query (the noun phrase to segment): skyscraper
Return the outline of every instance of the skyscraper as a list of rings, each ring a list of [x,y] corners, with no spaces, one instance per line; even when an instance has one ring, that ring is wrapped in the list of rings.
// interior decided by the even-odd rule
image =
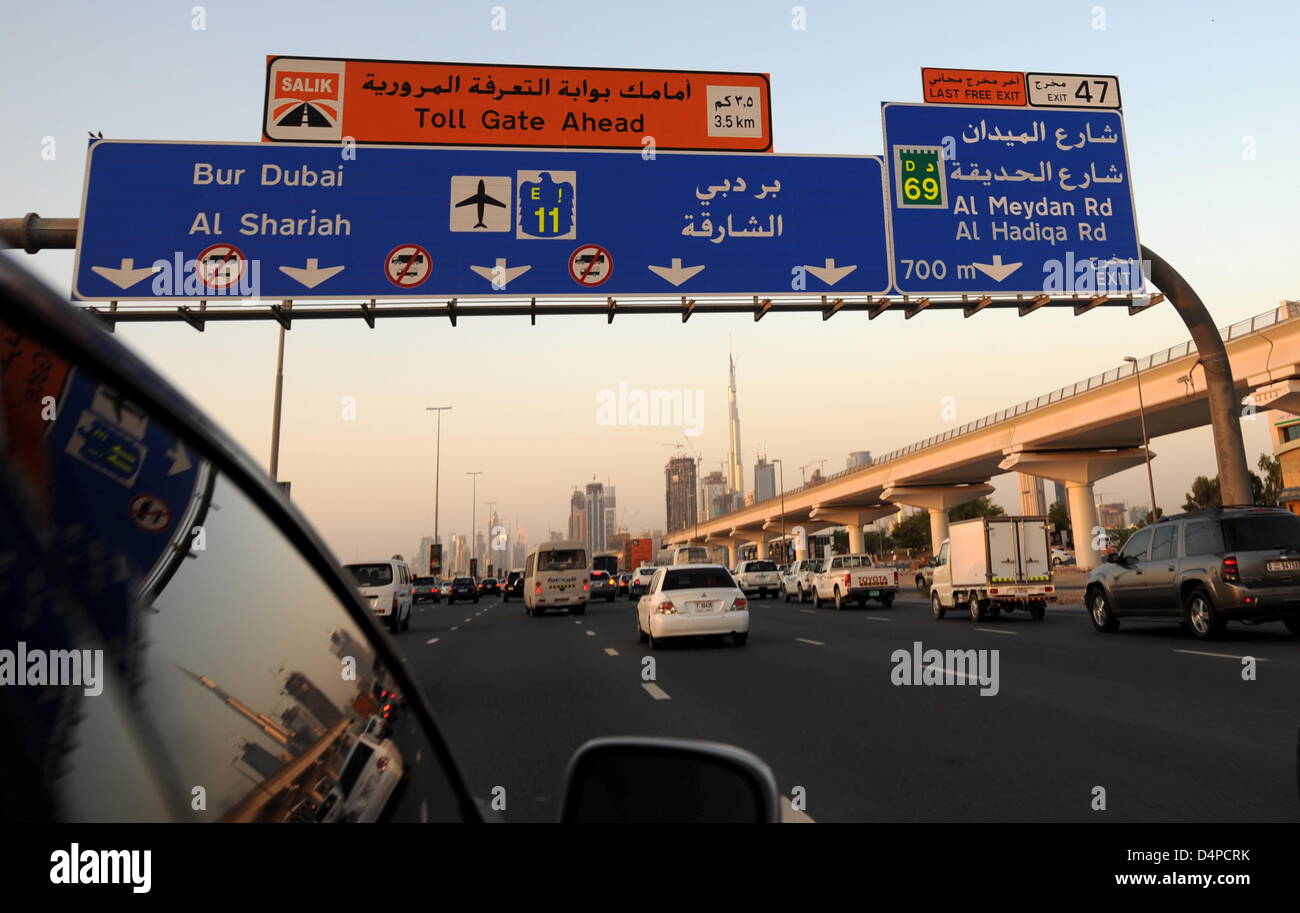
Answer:
[[[694,459],[689,457],[672,457],[665,466],[667,519],[667,531],[671,533],[694,525],[697,521],[696,488],[696,467]]]
[[[604,550],[609,550],[615,547],[611,543],[612,538],[617,532],[617,521],[615,487],[607,484],[604,488],[602,506],[603,528]]]
[[[724,512],[725,502],[718,501],[727,494],[727,481],[725,475],[718,469],[704,476],[701,484],[702,492],[702,500],[701,511],[702,519],[708,520]]]
[[[765,457],[760,457],[755,465],[754,490],[754,502],[760,502],[776,497],[776,465],[768,462]]]
[[[734,359],[729,352],[729,379],[728,396],[730,449],[728,459],[728,480],[729,492],[743,496],[744,489],[743,480],[743,471],[741,463],[741,444]]]
[[[585,489],[586,499],[585,507],[586,517],[586,543],[590,556],[605,549],[604,485],[594,481],[587,484]]]
[[[575,490],[570,498],[570,514],[568,524],[568,540],[585,541],[587,537],[586,512],[586,499],[582,492]]]
[[[313,716],[326,728],[333,726],[343,715],[342,711],[313,683],[302,673],[295,671],[290,674],[284,684],[284,691]]]

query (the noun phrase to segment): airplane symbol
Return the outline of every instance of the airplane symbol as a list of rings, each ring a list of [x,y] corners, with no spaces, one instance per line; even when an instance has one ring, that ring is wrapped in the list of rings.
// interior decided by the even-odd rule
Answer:
[[[473,228],[488,228],[483,221],[485,204],[505,208],[507,204],[493,198],[485,192],[485,180],[479,179],[477,192],[469,197],[455,204],[457,208],[476,204],[477,216],[477,221]]]

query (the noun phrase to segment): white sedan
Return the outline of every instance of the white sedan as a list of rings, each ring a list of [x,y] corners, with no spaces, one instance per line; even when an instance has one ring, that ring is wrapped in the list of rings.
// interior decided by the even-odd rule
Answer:
[[[736,645],[745,645],[749,629],[748,601],[727,569],[719,565],[693,564],[658,568],[646,593],[637,603],[637,634],[640,642],[648,642],[653,650],[667,638],[705,635],[730,635]]]

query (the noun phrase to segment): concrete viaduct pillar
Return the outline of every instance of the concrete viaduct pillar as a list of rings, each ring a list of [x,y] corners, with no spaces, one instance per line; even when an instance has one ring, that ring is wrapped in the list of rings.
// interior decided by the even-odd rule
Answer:
[[[838,507],[817,505],[812,508],[810,515],[812,519],[847,526],[849,540],[849,550],[851,554],[862,554],[865,550],[863,527],[882,517],[891,515],[898,512],[899,508],[897,504],[879,504],[863,507]]]
[[[943,540],[948,537],[948,510],[959,505],[994,493],[994,488],[985,482],[962,485],[902,485],[890,482],[884,488],[880,499],[927,509],[929,513],[933,551],[937,552]]]
[[[1093,484],[1097,480],[1142,464],[1146,457],[1141,447],[1072,451],[1034,451],[1018,446],[1005,450],[1000,468],[1036,476],[1065,484],[1077,566],[1086,570],[1101,564],[1101,553],[1096,544],[1101,532],[1096,507]]]
[[[704,540],[706,545],[718,547],[722,547],[726,549],[726,564],[728,568],[734,568],[737,562],[738,551],[741,541],[731,536],[709,535]]]

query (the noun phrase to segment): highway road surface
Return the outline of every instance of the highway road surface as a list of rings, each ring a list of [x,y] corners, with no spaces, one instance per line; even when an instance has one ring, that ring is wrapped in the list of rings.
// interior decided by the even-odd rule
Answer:
[[[1230,628],[1225,639],[1206,645],[1172,625],[1127,624],[1114,635],[1097,634],[1079,604],[1052,606],[1041,623],[1021,613],[978,624],[958,613],[936,622],[922,597],[904,591],[892,608],[819,609],[773,599],[751,601],[751,636],[744,648],[725,641],[692,641],[652,650],[636,641],[633,602],[592,603],[584,616],[526,617],[521,603],[487,596],[478,604],[422,604],[396,643],[432,704],[473,793],[484,800],[504,786],[508,821],[545,821],[557,816],[566,761],[585,740],[606,735],[655,735],[715,740],[747,748],[772,766],[790,821],[1298,821],[1297,728],[1300,724],[1300,643],[1279,624]],[[924,649],[997,651],[997,694],[982,695],[978,681],[952,676],[950,686],[895,685],[895,651],[911,652],[918,641]],[[1256,680],[1242,680],[1245,656],[1255,657]],[[654,681],[643,680],[644,658],[654,657]]]

